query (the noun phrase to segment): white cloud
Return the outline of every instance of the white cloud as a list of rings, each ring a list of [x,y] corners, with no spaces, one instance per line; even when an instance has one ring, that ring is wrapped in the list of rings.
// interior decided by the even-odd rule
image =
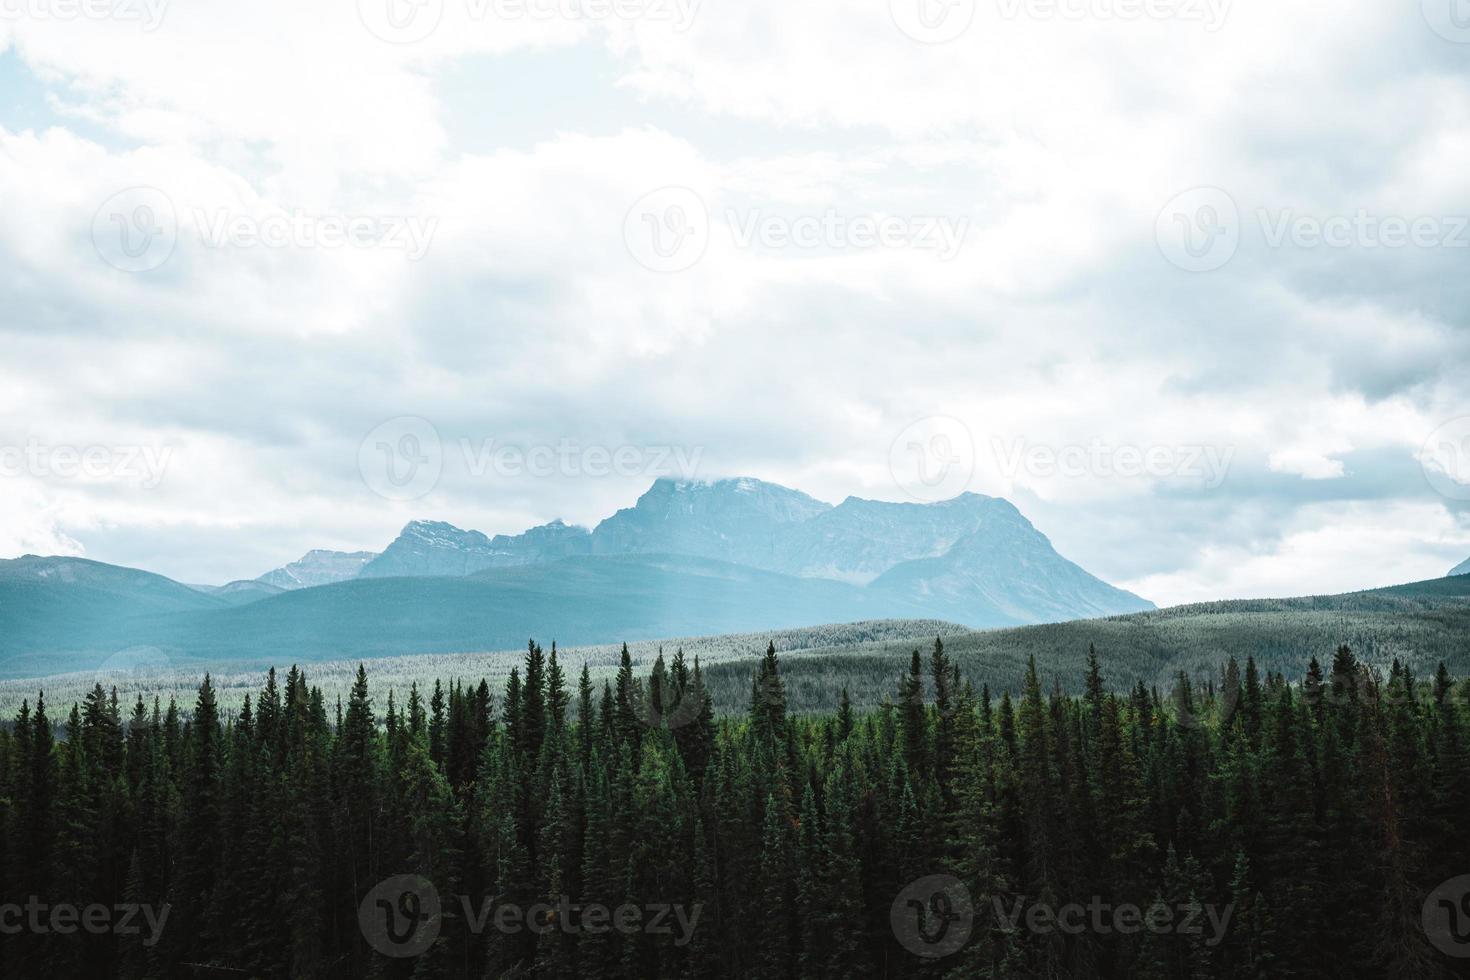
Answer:
[[[452,464],[433,495],[407,506],[373,497],[356,474],[358,440],[387,417],[422,415],[455,441],[698,446],[709,470],[781,479],[834,501],[852,493],[900,499],[886,461],[895,434],[931,414],[963,419],[980,450],[973,488],[1015,496],[1069,555],[1157,600],[1331,590],[1429,570],[1460,524],[1419,474],[1414,454],[1438,424],[1468,411],[1460,379],[1469,363],[1461,251],[1270,248],[1256,222],[1259,209],[1325,218],[1361,209],[1405,217],[1469,213],[1467,74],[1412,10],[1306,1],[1223,5],[1223,24],[1055,20],[985,4],[971,29],[947,45],[920,45],[898,30],[885,3],[699,3],[687,31],[665,22],[476,16],[485,6],[446,0],[440,26],[417,44],[387,44],[364,26],[354,4],[169,4],[156,31],[123,22],[0,22],[0,66],[26,78],[30,128],[0,116],[1,443],[171,446],[167,479],[144,494],[119,482],[12,481],[0,519],[0,551],[78,549],[199,581],[253,575],[314,545],[380,547],[405,519],[429,515],[502,532],[559,516],[590,522],[631,501],[646,480],[484,480]],[[1169,265],[1154,238],[1158,210],[1181,189],[1224,187],[1243,215],[1239,251],[1219,272],[1191,275]],[[705,245],[698,261],[669,274],[640,266],[624,232],[634,202],[670,186],[693,192]],[[218,228],[284,228],[416,219],[422,254],[374,244],[327,247],[292,230],[284,247],[210,243]],[[173,215],[174,245],[155,269],[121,272],[94,243],[137,218],[137,187],[156,189]],[[545,139],[499,140],[506,105],[547,120]],[[593,133],[561,121],[556,107],[594,98],[608,110]],[[490,58],[504,64],[493,91],[473,91],[457,68]],[[518,87],[514,66],[553,56],[570,71]],[[1050,453],[1053,465],[1004,466],[995,445]],[[954,255],[914,246],[928,228],[953,228]],[[814,248],[749,233],[768,224],[776,233],[823,229]],[[868,248],[852,227],[894,228],[893,247]],[[1372,547],[1404,556],[1366,561]]]
[[[1295,474],[1309,480],[1319,480],[1338,479],[1344,476],[1345,471],[1343,461],[1318,454],[1308,449],[1279,451],[1271,454],[1268,458],[1268,466],[1274,472]]]
[[[1283,537],[1267,549],[1235,545],[1205,545],[1195,566],[1186,572],[1142,577],[1125,586],[1142,594],[1170,596],[1175,602],[1209,601],[1220,597],[1261,598],[1337,593],[1441,577],[1447,572],[1446,556],[1470,551],[1470,531],[1431,504],[1366,505],[1350,504],[1302,508]]]

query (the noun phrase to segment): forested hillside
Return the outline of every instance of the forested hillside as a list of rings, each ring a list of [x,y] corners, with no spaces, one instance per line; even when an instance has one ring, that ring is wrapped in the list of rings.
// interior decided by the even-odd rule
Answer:
[[[0,577],[0,627],[0,676],[31,677],[100,667],[119,652],[141,647],[158,649],[172,662],[202,670],[234,665],[263,670],[279,656],[300,664],[348,658],[515,649],[530,635],[553,633],[569,645],[601,644],[675,636],[791,629],[818,624],[894,618],[933,619],[934,610],[896,595],[832,580],[803,579],[697,558],[640,555],[569,559],[549,564],[490,569],[460,578],[367,578],[290,591],[239,606],[151,575],[144,581],[171,584],[192,605],[167,612],[108,593],[100,613],[93,592],[52,578]]]
[[[96,687],[81,705],[26,703],[0,737],[0,892],[11,902],[0,937],[0,975],[7,977],[573,978],[1132,977],[1453,977],[1470,862],[1467,690],[1441,666],[1425,684],[1396,662],[1384,676],[1341,647],[1324,667],[1314,658],[1290,675],[1231,660],[1202,686],[1182,676],[1167,695],[1138,684],[1115,691],[1094,656],[1070,696],[1046,688],[1033,662],[1014,692],[975,686],[941,641],[912,655],[883,707],[797,717],[773,646],[746,677],[745,711],[718,722],[701,665],[679,656],[638,677],[627,654],[607,685],[533,644],[503,687],[453,683],[375,702],[363,670],[345,702],[328,703],[300,669],[275,674],[238,711],[221,712],[208,677],[190,705],[147,703]],[[52,741],[54,716],[66,717],[64,740]]]
[[[1018,690],[1032,656],[1046,685],[1059,682],[1066,692],[1079,693],[1088,650],[1093,647],[1117,683],[1167,687],[1180,669],[1198,681],[1216,671],[1223,659],[1254,657],[1263,668],[1291,674],[1317,652],[1349,644],[1363,660],[1385,670],[1395,657],[1422,674],[1443,661],[1455,675],[1470,675],[1470,577],[1456,577],[1337,596],[1227,601],[1168,608],[1141,614],[992,631],[974,631],[936,620],[879,620],[784,630],[631,642],[634,667],[650,667],[660,649],[701,656],[718,716],[744,710],[751,664],[769,640],[783,655],[791,710],[801,713],[829,711],[845,687],[855,707],[875,707],[892,696],[892,677],[906,667],[913,644],[942,636],[952,657],[975,683]],[[96,682],[163,698],[191,699],[205,668],[191,661],[174,662],[157,648],[143,646],[115,654],[101,670],[21,680],[0,680],[0,714],[9,715],[41,686],[65,702],[82,699]],[[375,695],[381,702],[392,688],[403,694],[414,682],[427,691],[437,679],[487,678],[498,689],[521,657],[514,649],[492,652],[390,657],[365,660]],[[213,674],[219,704],[235,711],[258,685],[258,670],[214,665]],[[360,658],[311,665],[312,676],[330,702],[349,693]],[[587,662],[598,685],[617,669],[619,645],[562,647],[576,663]],[[299,649],[284,634],[279,644],[284,651]]]
[[[661,651],[683,650],[688,659],[698,656],[706,666],[732,660],[746,662],[736,673],[748,675],[750,665],[770,642],[783,654],[804,651],[857,651],[877,645],[897,651],[904,664],[911,646],[942,636],[948,642],[971,632],[964,627],[935,620],[873,620],[788,629],[583,646],[559,645],[564,661],[587,664],[596,685],[613,677],[619,666],[621,648],[628,647],[634,668],[646,673]],[[206,670],[198,665],[174,663],[157,648],[136,646],[113,657],[100,670],[0,681],[0,718],[12,717],[24,699],[33,701],[39,688],[60,703],[81,702],[96,684],[139,694],[151,703],[152,697],[191,703]],[[486,679],[498,691],[523,658],[524,640],[514,650],[339,660],[309,665],[311,677],[329,704],[349,696],[359,665],[367,668],[373,695],[383,704],[390,690],[401,696],[415,684],[426,691],[439,681]],[[221,710],[238,711],[247,696],[259,693],[260,669],[216,666],[209,671]],[[728,704],[716,703],[717,712],[743,710],[747,692],[734,691]],[[835,689],[826,706],[835,705]]]
[[[1217,671],[1224,660],[1254,658],[1262,669],[1294,676],[1312,656],[1343,644],[1352,647],[1361,659],[1385,671],[1396,658],[1419,673],[1430,673],[1443,661],[1455,676],[1470,675],[1470,575],[1341,595],[1202,603],[1130,615],[945,636],[946,647],[968,677],[995,690],[1019,690],[1033,657],[1046,684],[1059,683],[1066,692],[1080,693],[1089,648],[1095,648],[1112,678],[1125,685],[1138,681],[1167,690],[1180,670],[1198,683]],[[793,711],[827,711],[837,691],[845,687],[856,705],[877,705],[891,694],[893,673],[904,665],[913,642],[896,638],[840,647],[799,651],[785,659],[785,670]],[[719,707],[741,705],[749,668],[721,662],[710,666],[708,682]]]

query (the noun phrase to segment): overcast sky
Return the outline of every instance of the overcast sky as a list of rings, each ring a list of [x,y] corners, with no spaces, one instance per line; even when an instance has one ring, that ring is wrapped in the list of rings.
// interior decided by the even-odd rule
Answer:
[[[1344,3],[1314,0],[608,0],[294,0],[0,0],[0,556],[68,552],[210,584],[257,575],[314,547],[379,550],[414,517],[509,533],[559,517],[589,525],[634,500],[656,476],[760,476],[836,503],[848,495],[924,501],[967,490],[1006,496],[1084,568],[1158,602],[1339,591],[1438,576],[1470,554],[1470,21],[1452,0]]]

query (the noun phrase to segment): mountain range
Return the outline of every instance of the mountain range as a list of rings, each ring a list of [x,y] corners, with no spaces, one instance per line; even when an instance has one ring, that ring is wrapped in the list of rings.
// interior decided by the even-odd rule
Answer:
[[[629,508],[623,508],[591,530],[557,520],[515,536],[486,534],[441,522],[411,521],[383,551],[360,566],[341,561],[309,585],[360,578],[463,576],[489,569],[533,565],[581,556],[676,555],[709,559],[805,579],[829,579],[943,604],[962,621],[1003,619],[1009,624],[1078,618],[1153,608],[1136,596],[1109,586],[1057,554],[1046,538],[1007,500],[970,493],[933,504],[895,503],[850,497],[835,507],[796,490],[749,478],[708,482],[659,480]],[[312,552],[300,561],[263,575],[258,581],[291,589],[291,569],[304,565],[322,568],[320,556],[340,553]]]
[[[559,520],[516,536],[498,535],[491,538],[478,531],[463,530],[443,522],[411,521],[390,545],[361,569],[360,576],[344,575],[342,580],[352,577],[372,578],[444,576],[463,576],[487,569],[542,563],[590,553],[590,535],[586,528],[568,525]]]
[[[1449,576],[1465,575],[1470,573],[1470,559],[1467,559],[1466,561],[1457,566],[1449,572]]]
[[[217,587],[192,587],[146,572],[72,558],[26,557],[0,563],[0,676],[90,669],[119,650],[147,647],[173,659],[239,663],[514,648],[532,634],[582,644],[892,618],[945,620],[973,627],[997,627],[1105,616],[1154,609],[1148,601],[1103,582],[1068,560],[1007,500],[969,493],[934,504],[889,503],[851,497],[834,506],[777,484],[747,478],[709,482],[658,480],[635,502],[590,529],[555,521],[515,535],[488,535],[437,521],[412,521],[381,553],[316,551],[258,578]]]
[[[306,588],[333,583],[355,577],[370,563],[379,557],[377,553],[365,551],[349,553],[326,550],[312,550],[298,560],[259,577],[255,581],[284,590]]]

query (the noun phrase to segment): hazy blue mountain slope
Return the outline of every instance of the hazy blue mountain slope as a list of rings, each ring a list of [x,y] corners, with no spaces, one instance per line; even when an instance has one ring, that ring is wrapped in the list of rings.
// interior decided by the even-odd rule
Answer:
[[[1006,501],[967,492],[950,500],[929,504],[884,502],[852,497],[788,530],[778,541],[773,568],[784,573],[868,583],[901,562],[942,555],[961,539],[983,528],[988,513],[999,507],[1013,509]]]
[[[27,594],[46,592],[62,595],[104,596],[131,604],[135,611],[139,613],[217,608],[222,604],[220,600],[163,576],[140,570],[111,565],[86,559],[61,556],[47,557],[28,555],[16,559],[0,560],[0,588],[26,590]],[[15,608],[7,602],[0,609]]]
[[[122,618],[92,646],[75,645],[64,652],[73,662],[64,666],[57,657],[49,671],[91,669],[117,649],[140,646],[157,647],[174,662],[257,663],[516,648],[530,636],[553,637],[564,644],[591,644],[705,633],[727,633],[875,619],[922,618],[922,610],[894,597],[837,582],[799,579],[713,561],[677,556],[580,557],[543,565],[489,570],[467,577],[364,579],[288,592],[239,607]]]
[[[1465,575],[1470,574],[1470,559],[1468,559],[1451,570],[1449,574],[1452,576]]]
[[[1153,604],[1097,579],[1057,553],[1048,540],[1006,500],[970,493],[932,504],[894,503],[850,497],[834,508],[787,488],[750,479],[697,483],[659,480],[635,505],[598,525],[592,539],[597,554],[661,552],[711,557],[789,575],[859,583],[934,609],[936,614],[974,625],[1005,625],[1053,621],[1152,609]]]
[[[772,642],[782,654],[809,649],[853,648],[870,642],[907,638],[924,645],[936,636],[953,637],[969,633],[963,626],[934,620],[871,620],[858,622],[730,634],[665,637],[628,643],[632,664],[641,672],[653,663],[659,651],[683,650],[689,663],[698,656],[705,668],[724,660],[746,660]],[[421,690],[431,688],[434,677],[487,678],[493,691],[502,692],[511,668],[522,666],[526,647],[524,638],[508,650],[315,661],[307,668],[311,685],[321,687],[327,704],[348,699],[359,663],[365,663],[375,696],[384,699],[389,688],[404,692],[417,680]],[[122,697],[136,691],[149,704],[155,694],[166,704],[170,696],[191,704],[206,666],[193,662],[174,664],[143,656],[138,663],[113,661],[107,669],[16,679],[0,679],[0,718],[14,717],[24,699],[34,700],[37,688],[43,687],[49,704],[67,705],[82,701],[95,684],[118,685]],[[212,679],[222,713],[237,713],[247,695],[257,699],[262,676],[256,667],[246,666],[240,669],[212,670]],[[586,646],[558,645],[563,665],[588,664],[595,686],[612,677],[620,661],[621,642]]]
[[[878,577],[872,585],[934,610],[941,618],[960,617],[963,622],[977,622],[984,610],[991,622],[1001,620],[1014,624],[1053,622],[1145,611],[1155,608],[1152,603],[1100,580],[1057,553],[1048,540],[1008,502],[995,500],[985,510],[976,529],[939,556],[898,563]]]
[[[210,594],[232,605],[242,605],[280,594],[289,590],[257,579],[258,580],[241,580],[205,590]]]
[[[376,557],[376,553],[368,551],[346,552],[317,549],[309,552],[300,559],[258,577],[256,581],[283,589],[295,589],[329,584],[357,577],[363,568]]]
[[[915,645],[927,650],[935,634],[943,634],[948,651],[975,685],[988,684],[992,691],[1020,691],[1029,657],[1035,657],[1047,687],[1056,678],[1073,693],[1085,674],[1088,646],[1095,644],[1108,685],[1125,690],[1138,680],[1168,693],[1180,669],[1202,684],[1228,658],[1255,657],[1262,671],[1301,671],[1312,655],[1326,664],[1336,646],[1345,643],[1382,672],[1396,656],[1426,679],[1442,659],[1454,675],[1470,672],[1470,575],[1340,595],[1203,603],[1102,619],[975,632],[935,621],[884,621],[673,640],[670,633],[650,642],[632,642],[635,664],[649,665],[659,645],[701,654],[719,711],[740,713],[748,706],[752,667],[770,639],[782,650],[782,674],[793,711],[830,711],[846,687],[856,705],[875,705],[892,696]],[[436,677],[488,678],[497,691],[523,654],[524,636],[498,652],[397,657],[368,663],[369,676],[380,698],[388,685],[402,691],[414,680],[422,688]],[[34,699],[35,687],[44,685],[49,700],[63,705],[82,698],[96,678],[91,673],[23,680],[0,680],[0,716],[13,716],[22,698]],[[203,667],[198,661],[177,661],[172,669],[124,670],[120,682],[147,696],[191,698]],[[536,638],[561,637],[567,664],[589,660],[596,684],[616,667],[617,645],[569,648],[560,630]],[[358,656],[312,667],[312,681],[323,683],[329,699],[350,689]],[[259,691],[258,671],[215,672],[223,702],[237,707],[245,694]]]
[[[79,659],[91,660],[96,651],[116,652],[130,644],[118,640],[132,622],[154,615],[175,615],[194,610],[218,610],[227,607],[225,601],[155,574],[76,558],[27,556],[11,560],[0,560],[0,673],[15,674],[43,672]]]
[[[660,479],[630,508],[625,508],[600,523],[593,532],[593,552],[600,555],[657,554],[681,554],[771,569],[776,567],[775,557],[782,538],[794,527],[832,508],[796,490],[754,479],[742,478],[708,483]]]

